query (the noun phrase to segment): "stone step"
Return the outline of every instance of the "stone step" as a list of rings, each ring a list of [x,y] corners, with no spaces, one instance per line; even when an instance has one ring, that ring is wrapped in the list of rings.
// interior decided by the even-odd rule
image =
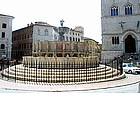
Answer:
[[[74,73],[75,77],[77,75],[81,75],[86,76],[87,74],[92,76],[99,75],[105,75],[105,73],[107,74],[111,73],[116,69],[112,69],[111,67],[106,66],[106,67],[103,68],[103,67],[97,69],[95,68],[89,68],[87,71],[84,69],[77,70],[79,69],[73,70],[63,70],[51,69],[43,70],[39,69],[39,70],[36,69],[26,68],[26,70],[23,69],[23,67],[16,67],[16,71],[15,72],[15,67],[10,67],[9,69],[5,69],[3,73],[11,74],[11,75],[13,74],[14,76],[16,72],[17,77],[18,75],[21,76],[28,76],[30,73],[30,76],[34,76],[38,75],[39,78],[40,76],[43,77],[45,75],[49,75],[47,76],[54,75],[54,76],[57,75],[55,76],[60,75],[64,75],[66,78],[67,74],[70,78],[71,75],[72,77]]]
[[[90,71],[86,71],[85,69],[79,69],[81,70],[75,69],[77,70],[63,69],[60,70],[56,69],[40,69],[36,70],[35,68],[31,68],[23,67],[23,65],[17,65],[15,68],[15,66],[8,68],[2,71],[2,75],[9,78],[15,79],[15,75],[16,76],[16,80],[28,81],[37,82],[49,82],[47,83],[54,82],[73,82],[92,81],[100,81],[104,79],[110,79],[108,78],[118,77],[119,75],[119,71],[108,66],[104,67],[106,66],[102,65],[96,68],[91,68],[87,69]],[[16,71],[15,69],[16,68]]]

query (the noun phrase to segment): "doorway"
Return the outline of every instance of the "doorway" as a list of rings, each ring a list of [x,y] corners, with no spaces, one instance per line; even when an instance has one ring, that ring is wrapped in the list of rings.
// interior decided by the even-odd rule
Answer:
[[[134,38],[130,35],[129,34],[125,40],[125,53],[135,53],[136,51],[136,43]]]

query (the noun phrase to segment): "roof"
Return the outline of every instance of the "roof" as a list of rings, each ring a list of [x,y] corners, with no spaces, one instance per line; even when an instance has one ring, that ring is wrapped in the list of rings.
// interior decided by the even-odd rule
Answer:
[[[15,18],[12,16],[8,15],[0,14],[0,16],[10,17]]]
[[[97,42],[95,43],[99,43],[93,39],[86,37],[84,37],[84,40],[91,40]]]
[[[35,24],[31,23],[34,25],[46,26],[51,27],[55,27],[51,25],[46,22],[38,21],[39,22],[35,22]]]
[[[56,26],[53,26],[45,22],[38,22],[32,23],[32,21],[29,25],[28,23],[27,26],[13,31],[13,32],[25,29],[29,28],[33,28],[32,27],[37,25],[41,26],[54,27]]]

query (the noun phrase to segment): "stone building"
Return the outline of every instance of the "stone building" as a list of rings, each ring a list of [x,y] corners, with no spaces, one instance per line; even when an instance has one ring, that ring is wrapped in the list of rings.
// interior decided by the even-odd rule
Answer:
[[[35,22],[35,24],[32,23],[27,25],[28,26],[14,31],[12,33],[12,40],[13,44],[12,49],[12,58],[15,59],[22,59],[22,56],[32,55],[32,50],[33,52],[34,48],[33,44],[38,42],[43,41],[53,40],[53,28],[54,26],[47,24],[49,23],[41,22]]]
[[[91,56],[98,56],[100,60],[101,58],[101,54],[102,48],[101,44],[98,44],[100,43],[90,38],[86,38],[85,36],[84,41],[84,45],[86,49],[86,52],[90,52],[89,53],[93,55]]]
[[[84,28],[81,26],[76,26],[73,30],[72,28],[68,30],[70,31],[64,35],[65,39],[65,41],[71,41],[80,42],[84,42]]]
[[[140,1],[138,0],[101,0],[101,16],[102,36],[102,59],[113,59],[113,58],[123,54],[126,53],[140,53]]]
[[[39,44],[40,42],[53,41],[58,41],[59,39],[59,35],[54,29],[55,26],[53,26],[45,22],[35,22],[34,24],[32,23],[27,25],[27,27],[19,29],[15,31],[13,31],[12,36],[12,40],[13,44],[12,49],[12,58],[15,59],[22,59],[23,56],[27,56],[32,55],[32,53],[36,52],[35,44]],[[80,42],[84,42],[84,28],[80,26],[78,26],[73,29],[69,29],[68,33],[64,34],[64,41]]]
[[[0,59],[2,58],[6,58],[11,59],[11,55],[12,41],[12,20],[15,18],[12,16],[0,14]]]

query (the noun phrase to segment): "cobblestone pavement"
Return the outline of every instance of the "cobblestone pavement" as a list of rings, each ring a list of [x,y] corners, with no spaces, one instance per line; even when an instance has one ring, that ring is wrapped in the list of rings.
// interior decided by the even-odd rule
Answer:
[[[131,92],[138,93],[139,91],[139,89],[140,75],[138,75],[126,74],[126,78],[118,80],[111,81],[105,82],[94,83],[70,84],[58,84],[60,83],[54,84],[39,85],[33,84],[29,84],[17,83],[1,80],[0,81],[0,92],[76,92],[93,92],[91,93],[100,92],[104,92],[111,93],[118,92],[122,93]]]

